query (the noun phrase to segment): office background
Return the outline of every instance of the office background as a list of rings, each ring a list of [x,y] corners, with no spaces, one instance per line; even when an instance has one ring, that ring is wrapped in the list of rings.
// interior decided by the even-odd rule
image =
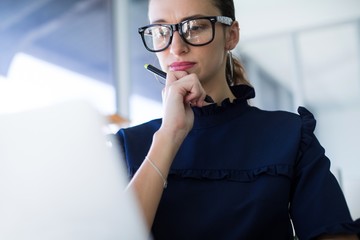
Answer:
[[[90,101],[106,114],[117,113],[135,124],[161,116],[161,86],[153,75],[147,72],[143,67],[144,63],[158,64],[155,56],[144,49],[137,31],[138,27],[147,24],[147,0],[0,0],[0,113],[13,112],[70,99],[84,98]],[[318,123],[316,133],[332,161],[332,169],[343,189],[354,217],[360,217],[360,158],[358,154],[360,129],[360,3],[356,0],[305,0],[301,1],[277,0],[272,1],[260,0],[235,0],[238,18],[241,28],[241,41],[234,53],[243,61],[250,81],[255,87],[257,95],[252,104],[268,110],[280,109],[296,112],[297,106],[302,105],[310,109],[315,114]]]

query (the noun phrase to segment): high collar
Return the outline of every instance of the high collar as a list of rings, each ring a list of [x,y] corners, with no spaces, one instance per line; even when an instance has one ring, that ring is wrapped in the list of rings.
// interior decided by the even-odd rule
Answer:
[[[229,120],[235,116],[242,113],[248,106],[248,100],[255,97],[255,91],[253,87],[246,85],[237,85],[235,86],[231,86],[230,88],[235,97],[235,99],[231,102],[229,98],[223,100],[220,105],[215,104],[211,104],[200,108],[198,107],[193,107],[195,118],[193,129],[209,127],[216,125]]]

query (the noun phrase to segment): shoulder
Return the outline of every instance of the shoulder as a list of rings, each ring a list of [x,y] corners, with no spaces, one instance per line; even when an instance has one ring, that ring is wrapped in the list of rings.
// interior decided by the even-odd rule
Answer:
[[[157,119],[138,125],[126,128],[122,128],[116,133],[116,137],[120,145],[120,149],[122,152],[127,163],[128,169],[130,176],[134,174],[135,170],[140,166],[143,160],[147,153],[152,141],[153,134],[157,131],[161,124],[161,119]]]
[[[297,108],[297,113],[292,112],[288,111],[278,110],[273,111],[265,110],[260,109],[256,107],[252,107],[250,108],[250,112],[254,115],[256,115],[256,118],[260,120],[264,120],[266,119],[269,124],[272,124],[287,123],[295,125],[300,125],[300,126],[304,124],[311,125],[315,128],[316,121],[313,114],[306,108],[301,106]]]
[[[310,111],[303,107],[298,107],[297,113],[286,111],[270,111],[262,110],[251,106],[248,123],[252,125],[256,132],[260,133],[263,135],[272,136],[272,138],[283,139],[284,141],[288,141],[292,139],[297,142],[301,142],[302,149],[305,149],[315,138],[314,132],[316,124],[316,121],[313,114]]]
[[[137,149],[142,147],[144,148],[148,147],[152,140],[153,135],[159,128],[161,124],[161,119],[157,119],[138,125],[120,129],[116,134],[116,137],[123,148],[132,148]]]
[[[134,135],[138,137],[145,136],[150,134],[151,136],[155,133],[154,132],[158,130],[161,124],[161,119],[155,119],[141,124],[125,128],[120,129],[117,134],[117,135],[125,137],[126,136],[130,136]]]
[[[257,127],[271,129],[275,130],[279,130],[283,129],[285,131],[289,130],[293,130],[300,131],[302,127],[303,121],[301,115],[296,113],[287,111],[279,110],[274,111],[264,110],[255,107],[251,107],[249,113],[249,121]]]

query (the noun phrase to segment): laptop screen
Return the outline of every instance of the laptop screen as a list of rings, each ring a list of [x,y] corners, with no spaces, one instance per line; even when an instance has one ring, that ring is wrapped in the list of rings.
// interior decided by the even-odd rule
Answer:
[[[124,191],[127,184],[127,178],[121,155],[116,145],[112,146],[108,145],[104,128],[106,123],[103,117],[96,109],[86,102],[75,100],[25,112],[0,115],[0,239],[62,239],[149,239],[146,232],[144,223],[132,192]]]

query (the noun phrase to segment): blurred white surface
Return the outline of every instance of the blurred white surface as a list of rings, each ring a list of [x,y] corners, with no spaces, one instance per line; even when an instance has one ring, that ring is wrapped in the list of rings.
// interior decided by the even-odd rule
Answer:
[[[91,104],[81,101],[70,101],[63,103],[19,113],[0,115],[0,239],[21,240],[25,239],[29,240],[114,239],[146,239],[144,225],[132,194],[124,191],[127,181],[125,170],[117,146],[109,147],[103,129],[105,123],[102,116]]]
[[[61,67],[44,61],[23,53],[18,53],[15,57],[13,61],[7,77],[5,78],[0,78],[0,113],[8,113],[27,110],[54,104],[65,101],[76,100],[81,100],[91,102],[98,109],[107,114],[112,114],[116,112],[115,99],[115,91],[112,86],[103,83]]]

